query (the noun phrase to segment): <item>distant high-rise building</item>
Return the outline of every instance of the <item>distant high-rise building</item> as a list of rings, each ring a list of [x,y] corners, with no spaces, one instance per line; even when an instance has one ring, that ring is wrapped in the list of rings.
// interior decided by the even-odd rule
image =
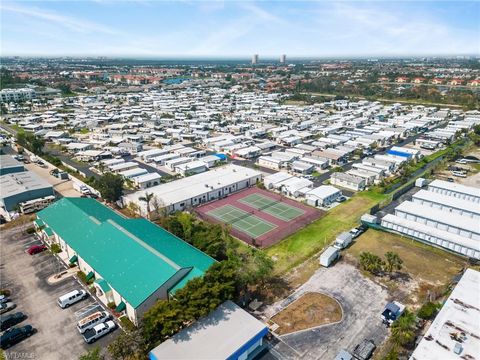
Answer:
[[[257,64],[258,62],[259,57],[258,54],[254,54],[252,57],[252,59],[251,63],[253,64]]]
[[[284,54],[283,53],[280,57],[280,63],[285,64],[286,62],[286,55]]]

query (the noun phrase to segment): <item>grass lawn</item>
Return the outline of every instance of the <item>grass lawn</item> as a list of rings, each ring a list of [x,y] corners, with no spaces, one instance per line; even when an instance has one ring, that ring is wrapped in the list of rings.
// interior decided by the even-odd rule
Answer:
[[[466,265],[466,261],[462,258],[442,250],[399,235],[372,229],[361,235],[346,252],[358,259],[361,252],[370,252],[382,257],[388,251],[396,252],[404,262],[402,272],[407,272],[414,280],[426,282],[433,285],[443,285],[447,283]]]
[[[280,274],[284,273],[298,265],[324,248],[328,244],[333,241],[338,234],[358,225],[360,217],[364,214],[368,212],[370,208],[388,198],[388,195],[379,193],[374,190],[359,193],[347,201],[332,209],[323,217],[317,220],[280,242],[265,250],[268,255],[275,259],[275,274]]]
[[[306,293],[283,310],[270,319],[280,327],[275,331],[279,334],[285,334],[318,326],[337,322],[342,319],[342,311],[341,307],[337,301],[329,296],[319,293]]]

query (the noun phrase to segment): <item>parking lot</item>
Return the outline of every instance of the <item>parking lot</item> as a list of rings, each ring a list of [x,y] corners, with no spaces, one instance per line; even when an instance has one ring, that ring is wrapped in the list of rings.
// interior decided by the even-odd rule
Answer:
[[[1,287],[11,290],[11,300],[18,305],[12,312],[21,311],[29,317],[17,326],[23,326],[30,323],[37,331],[37,333],[10,348],[6,352],[7,358],[25,358],[53,360],[58,359],[76,359],[92,347],[97,345],[104,349],[121,330],[118,330],[100,339],[93,345],[87,345],[76,328],[76,321],[102,308],[90,297],[73,305],[66,309],[61,309],[56,303],[58,297],[75,289],[81,289],[81,285],[76,281],[74,277],[70,277],[54,285],[50,285],[47,281],[49,276],[62,270],[63,266],[53,255],[48,252],[32,255],[25,252],[30,246],[41,243],[30,235],[22,235],[18,228],[2,232],[2,238],[0,256],[1,278]]]
[[[387,302],[387,291],[362,275],[355,267],[342,261],[332,267],[318,269],[310,279],[287,298],[271,305],[264,311],[264,315],[269,318],[286,307],[296,299],[308,292],[320,292],[333,297],[339,301],[343,310],[343,318],[341,322],[285,335],[279,337],[280,342],[271,349],[265,359],[284,358],[275,354],[282,354],[282,348],[289,347],[292,353],[296,353],[296,358],[309,359],[334,359],[341,349],[352,351],[355,346],[365,339],[372,339],[378,347],[385,340],[387,333],[387,329],[382,323],[380,316]]]

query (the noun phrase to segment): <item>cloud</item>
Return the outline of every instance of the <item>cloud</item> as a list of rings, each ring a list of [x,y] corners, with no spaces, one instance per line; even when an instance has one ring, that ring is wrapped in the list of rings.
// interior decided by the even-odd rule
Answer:
[[[45,10],[35,7],[30,7],[20,6],[16,4],[7,4],[3,3],[0,6],[0,12],[9,12],[29,17],[46,21],[46,22],[53,23],[78,33],[88,33],[99,32],[110,35],[114,35],[118,32],[109,27],[86,20],[76,19],[76,18]]]

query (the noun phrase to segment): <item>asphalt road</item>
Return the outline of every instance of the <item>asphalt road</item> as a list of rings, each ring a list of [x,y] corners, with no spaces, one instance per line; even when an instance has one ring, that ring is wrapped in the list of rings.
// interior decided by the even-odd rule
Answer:
[[[282,347],[287,346],[299,355],[294,358],[303,359],[334,359],[340,350],[344,349],[351,352],[355,346],[365,339],[372,339],[378,347],[385,339],[388,333],[387,328],[382,323],[380,316],[388,299],[387,291],[369,279],[363,276],[358,269],[344,261],[340,261],[331,267],[318,269],[313,276],[290,296],[270,306],[264,311],[264,315],[269,318],[279,311],[283,309],[304,294],[310,292],[320,292],[333,297],[342,305],[343,319],[337,324],[323,326],[307,330],[285,335],[279,337],[282,346],[276,345],[269,352],[264,359],[280,358],[275,353],[282,353]]]

